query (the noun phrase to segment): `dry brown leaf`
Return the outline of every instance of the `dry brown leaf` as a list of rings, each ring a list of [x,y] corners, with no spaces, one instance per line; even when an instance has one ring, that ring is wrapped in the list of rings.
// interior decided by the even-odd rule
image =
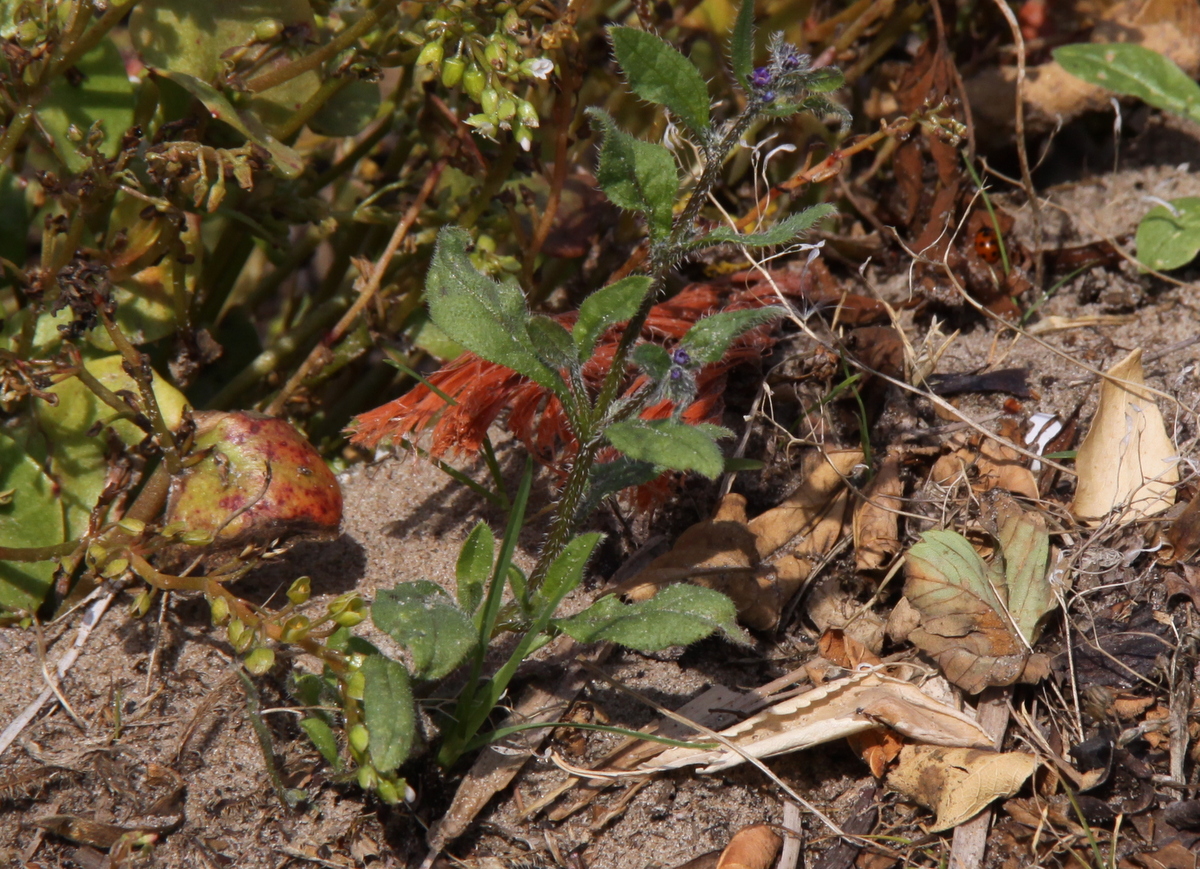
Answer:
[[[1200,494],[1197,494],[1176,518],[1162,535],[1165,545],[1159,556],[1160,562],[1170,564],[1190,560],[1200,549]]]
[[[1192,78],[1200,71],[1200,6],[1192,0],[1124,0],[1108,8],[1091,32],[1090,41],[1094,43],[1132,42],[1163,54],[1180,66]],[[1029,68],[1024,88],[1026,132],[1045,132],[1087,111],[1110,111],[1111,91],[1085,82],[1069,74],[1056,61]],[[1007,64],[985,70],[964,83],[978,125],[977,136],[1012,130],[1015,116],[1017,64]]]
[[[836,665],[845,669],[856,669],[863,664],[875,666],[882,663],[881,659],[867,647],[852,637],[847,636],[842,629],[831,629],[823,632],[818,642],[818,653],[824,658]]]
[[[717,864],[717,869],[769,869],[783,844],[783,839],[770,825],[761,824],[742,828],[732,838],[722,853]]]
[[[850,748],[863,759],[877,779],[881,779],[886,771],[887,767],[900,753],[905,743],[895,732],[887,729],[880,729],[853,735],[847,738]]]
[[[1004,753],[965,748],[951,748],[932,746],[907,746],[901,751],[899,764],[888,777],[889,785],[917,803],[936,812],[936,821],[930,832],[938,832],[952,828],[972,818],[995,800],[1012,796],[1037,767],[1038,761],[1035,756],[1018,752]]]
[[[963,434],[953,441],[954,451],[939,458],[931,470],[931,479],[940,486],[951,486],[965,476],[971,483],[972,489],[979,493],[999,489],[1035,500],[1039,497],[1036,479],[1026,465],[1026,460],[1015,450],[991,438],[982,438],[977,435]],[[1009,441],[1013,440],[1012,435],[1002,433]]]
[[[892,455],[886,458],[875,477],[863,492],[863,496],[854,513],[853,526],[856,569],[861,571],[878,569],[887,563],[900,549],[898,534],[898,513],[903,507],[904,482],[900,474],[900,456]]]
[[[885,674],[891,667],[865,669],[780,702],[721,733],[724,738],[738,747],[738,752],[722,744],[717,747],[675,747],[639,767],[644,771],[658,771],[705,764],[700,772],[711,773],[736,766],[746,760],[744,755],[759,758],[800,750],[880,727],[888,727],[914,740],[931,744],[973,747],[990,746],[993,740],[973,719],[954,708],[931,698],[914,684]],[[706,737],[697,741],[712,744]]]
[[[1039,514],[1024,511],[1010,498],[996,499],[996,534],[1001,551],[986,565],[966,538],[952,531],[930,531],[908,552],[904,597],[921,615],[920,623],[906,632],[907,639],[935,659],[948,680],[974,695],[990,685],[1004,686],[1023,678],[1035,682],[1048,672],[1048,663],[1043,656],[1032,654],[1043,617],[1057,605],[1047,574],[1051,549],[1045,519]]]
[[[1174,485],[1178,480],[1177,451],[1167,431],[1153,396],[1144,386],[1140,349],[1132,352],[1106,372],[1095,417],[1077,453],[1076,466],[1078,477],[1075,499],[1070,509],[1075,517],[1095,525],[1115,508],[1122,508],[1121,522],[1129,522],[1159,513],[1169,508],[1174,503]]]
[[[747,522],[745,497],[731,493],[723,499],[714,518],[696,524],[683,533],[671,551],[655,560],[645,569],[615,589],[633,600],[650,599],[665,585],[686,580],[725,593],[735,601],[741,622],[753,628],[766,630],[776,626],[783,609],[822,556],[829,551],[841,535],[849,497],[843,479],[863,458],[860,450],[824,452],[815,451],[807,455],[802,468],[800,486],[785,502]]]

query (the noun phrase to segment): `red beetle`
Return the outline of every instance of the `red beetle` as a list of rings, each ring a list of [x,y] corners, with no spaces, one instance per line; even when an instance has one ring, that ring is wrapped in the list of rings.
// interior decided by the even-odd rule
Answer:
[[[998,237],[993,227],[989,226],[983,226],[976,233],[974,239],[974,245],[977,255],[986,262],[993,265],[1001,261],[1001,251]]]

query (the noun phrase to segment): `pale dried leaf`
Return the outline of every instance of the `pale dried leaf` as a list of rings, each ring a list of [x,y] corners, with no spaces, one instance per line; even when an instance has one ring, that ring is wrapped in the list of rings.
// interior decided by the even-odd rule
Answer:
[[[903,509],[903,497],[904,483],[900,473],[900,456],[893,455],[886,458],[875,477],[865,489],[854,514],[853,528],[856,568],[861,571],[878,569],[884,565],[899,551],[900,543],[898,537],[898,512]]]
[[[888,777],[889,785],[917,803],[935,811],[937,820],[929,832],[938,832],[952,828],[976,815],[995,800],[1012,796],[1037,767],[1038,761],[1035,756],[1018,752],[1002,753],[975,749],[928,746],[907,746],[901,751],[899,764]]]
[[[782,846],[783,840],[769,825],[761,824],[743,828],[734,835],[722,853],[717,865],[717,869],[769,869]]]
[[[991,746],[992,739],[974,720],[946,704],[935,701],[910,682],[885,675],[882,667],[858,672],[781,702],[720,733],[741,751],[736,751],[722,744],[715,747],[674,747],[639,768],[649,772],[705,764],[701,772],[710,773],[734,767],[745,760],[744,755],[763,758],[807,748],[880,727],[888,727],[912,739],[932,744],[956,746]]]
[[[1159,513],[1169,508],[1174,503],[1174,484],[1179,480],[1177,451],[1167,431],[1153,396],[1145,387],[1140,350],[1135,350],[1109,370],[1102,386],[1096,414],[1077,454],[1076,467],[1078,478],[1075,499],[1071,509],[1076,518],[1094,525],[1116,508],[1121,508],[1120,521],[1129,522]]]
[[[951,443],[953,451],[939,458],[931,469],[930,480],[942,486],[951,486],[962,480],[969,481],[973,491],[981,493],[998,489],[1035,500],[1039,497],[1036,479],[1026,465],[1025,459],[1013,449],[992,438],[982,438],[973,434],[961,436]]]

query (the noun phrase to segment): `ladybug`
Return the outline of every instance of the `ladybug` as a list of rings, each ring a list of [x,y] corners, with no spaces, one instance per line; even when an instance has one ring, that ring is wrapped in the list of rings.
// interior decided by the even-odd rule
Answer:
[[[976,254],[987,263],[993,265],[1001,261],[1001,253],[999,239],[994,229],[990,226],[984,226],[977,231],[974,237],[974,246]]]

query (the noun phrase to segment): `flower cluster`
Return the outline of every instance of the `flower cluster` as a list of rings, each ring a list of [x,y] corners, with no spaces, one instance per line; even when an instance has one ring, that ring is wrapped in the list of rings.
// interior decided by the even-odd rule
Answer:
[[[500,130],[510,130],[523,149],[530,150],[533,130],[540,125],[537,110],[531,102],[516,93],[518,86],[547,80],[554,69],[554,62],[546,57],[532,56],[532,52],[546,41],[531,39],[529,25],[510,3],[498,2],[489,10],[485,4],[469,6],[453,3],[438,4],[434,17],[424,24],[423,44],[416,61],[417,66],[429,69],[447,89],[459,87],[482,109],[464,121],[486,137],[495,138]]]

